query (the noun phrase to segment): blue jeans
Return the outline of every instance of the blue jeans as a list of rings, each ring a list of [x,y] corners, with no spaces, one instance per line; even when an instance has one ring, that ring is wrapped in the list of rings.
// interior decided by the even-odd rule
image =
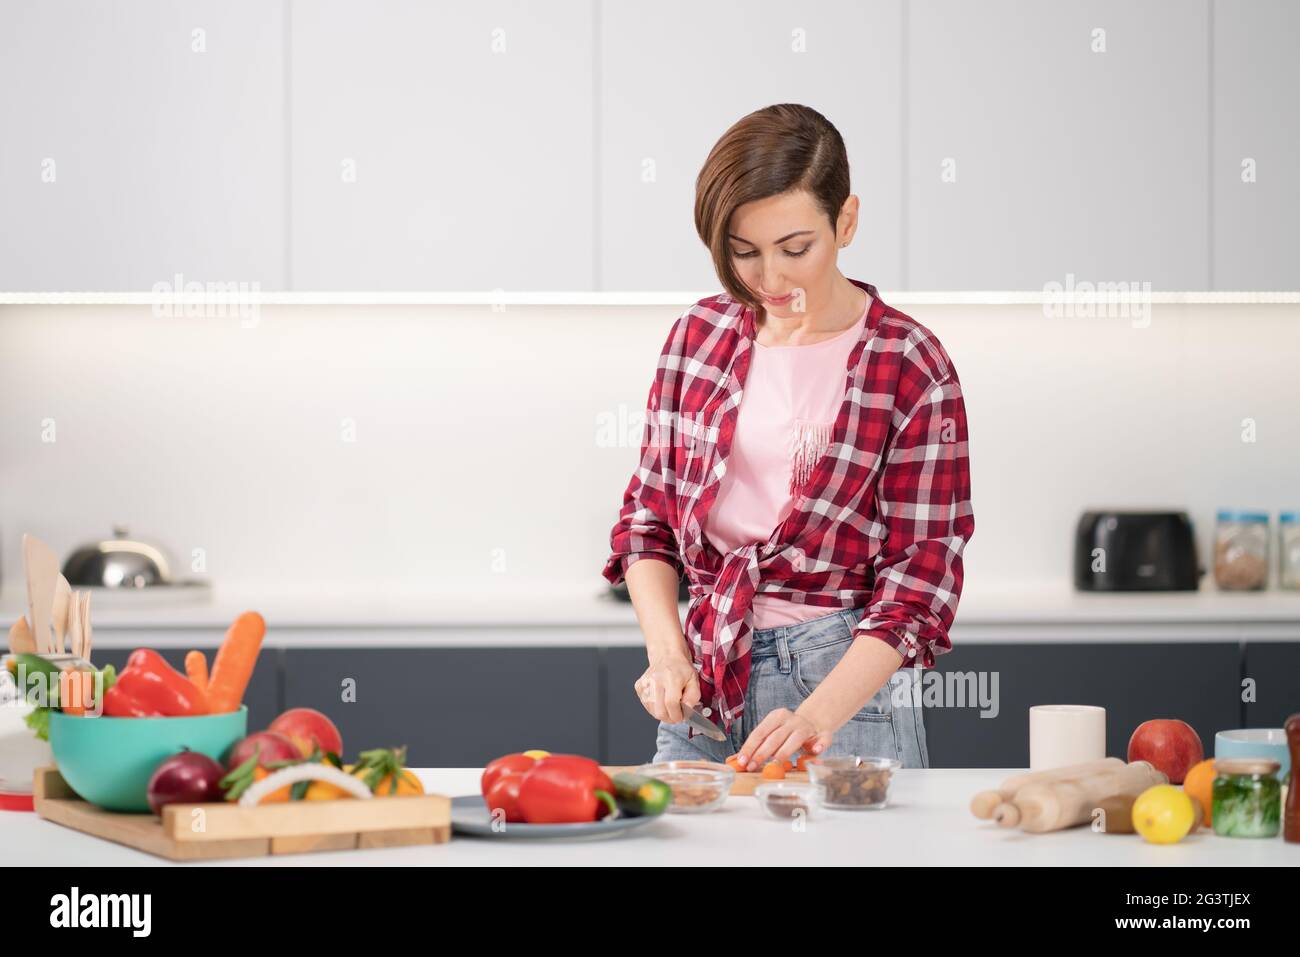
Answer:
[[[750,733],[769,712],[782,707],[794,711],[828,675],[854,641],[852,629],[865,615],[865,609],[842,610],[792,625],[754,631],[751,655],[751,673],[741,720],[733,722],[728,741],[714,741],[699,733],[687,739],[688,724],[659,722],[654,761],[689,759],[722,761],[739,750]],[[859,712],[836,731],[826,754],[897,758],[905,768],[928,768],[929,764],[920,698],[911,693],[915,680],[908,670],[899,669]]]

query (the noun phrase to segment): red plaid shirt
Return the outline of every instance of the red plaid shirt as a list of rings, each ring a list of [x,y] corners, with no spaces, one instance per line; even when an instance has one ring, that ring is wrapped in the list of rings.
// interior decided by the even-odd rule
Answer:
[[[791,512],[767,539],[722,555],[702,532],[727,464],[756,331],[756,312],[723,293],[699,301],[672,324],[647,401],[647,422],[640,463],[627,486],[603,576],[619,585],[629,564],[647,557],[667,562],[689,578],[691,597],[684,628],[699,675],[702,701],[726,730],[743,711],[750,670],[753,595],[758,592],[830,610],[867,607],[855,634],[880,639],[904,656],[900,667],[933,667],[936,655],[951,650],[948,632],[954,620],[963,581],[962,550],[975,529],[970,496],[967,426],[961,387],[951,360],[932,332],[881,301],[874,286],[852,280],[873,297],[862,335],[848,356],[845,394],[830,442],[805,483],[796,490]]]

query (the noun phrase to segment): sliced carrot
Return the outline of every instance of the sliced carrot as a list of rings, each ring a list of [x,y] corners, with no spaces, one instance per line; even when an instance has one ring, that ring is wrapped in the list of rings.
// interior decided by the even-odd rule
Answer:
[[[206,657],[202,651],[192,650],[187,653],[184,661],[185,669],[188,678],[206,700],[209,680],[208,667]],[[211,713],[210,706],[207,713]]]
[[[210,713],[225,713],[238,710],[255,666],[265,632],[265,622],[258,612],[244,612],[232,623],[214,660],[206,691]]]

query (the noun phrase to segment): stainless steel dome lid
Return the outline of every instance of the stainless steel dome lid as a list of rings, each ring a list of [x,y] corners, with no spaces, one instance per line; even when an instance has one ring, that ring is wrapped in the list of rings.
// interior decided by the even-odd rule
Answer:
[[[169,559],[160,547],[129,538],[129,528],[124,525],[115,525],[112,539],[82,546],[74,551],[62,567],[63,575],[73,587],[142,588],[172,584]]]

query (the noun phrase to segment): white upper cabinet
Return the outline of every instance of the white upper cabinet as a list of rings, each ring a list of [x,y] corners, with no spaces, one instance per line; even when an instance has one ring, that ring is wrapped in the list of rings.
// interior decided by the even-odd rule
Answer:
[[[360,3],[353,0],[312,0],[292,3],[292,282],[300,290],[554,291],[594,289],[593,158],[593,8],[589,0],[551,0],[543,5],[520,2]]]
[[[184,283],[257,284],[263,291],[284,288],[286,213],[282,5],[261,0],[134,0],[130,3],[25,0],[0,4],[0,291],[149,291],[162,282],[173,288],[179,273]]]
[[[1214,141],[1214,171],[1213,194],[1214,258],[1213,288],[1223,290],[1300,290],[1300,69],[1296,51],[1300,38],[1300,4],[1292,0],[1256,0],[1250,3],[1216,3],[1214,8],[1213,115]]]
[[[821,111],[844,135],[863,222],[838,264],[843,274],[895,291],[1029,290],[1107,283],[1154,290],[1300,290],[1300,57],[1300,3],[1295,0],[816,0],[665,0],[651,5],[607,0],[131,0],[5,0],[0,3],[0,292],[167,290],[180,282],[307,292],[708,293],[722,288],[694,224],[695,181],[714,143],[740,118],[771,103],[800,103]]]
[[[1049,283],[1150,283],[1153,290],[1205,290],[1209,276],[1208,5],[1177,0],[1076,0],[1046,3],[1005,0],[912,0],[908,10],[908,288],[941,290],[990,289],[1041,290]]]
[[[603,3],[599,6],[598,124],[599,215],[598,288],[603,291],[704,291],[721,289],[708,251],[694,229],[695,180],[715,142],[741,117],[770,104],[791,102],[812,106],[828,118],[844,136],[851,166],[851,189],[861,200],[862,222],[853,244],[839,255],[843,274],[894,289],[900,280],[900,99],[899,2],[867,3],[851,0],[810,3],[672,0],[653,4]]]

